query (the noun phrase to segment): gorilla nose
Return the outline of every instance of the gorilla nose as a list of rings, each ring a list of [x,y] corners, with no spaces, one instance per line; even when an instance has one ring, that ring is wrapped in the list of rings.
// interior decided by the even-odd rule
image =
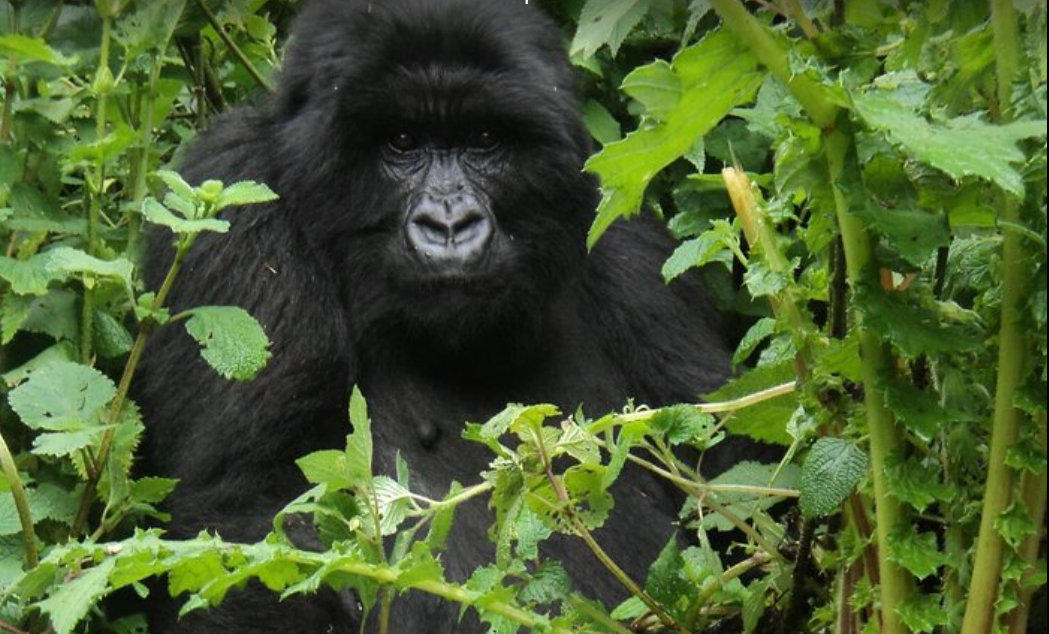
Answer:
[[[489,215],[474,197],[465,195],[442,197],[426,195],[409,214],[407,225],[407,236],[412,246],[425,258],[446,261],[452,260],[465,261],[471,260],[483,253],[493,232],[492,222]]]

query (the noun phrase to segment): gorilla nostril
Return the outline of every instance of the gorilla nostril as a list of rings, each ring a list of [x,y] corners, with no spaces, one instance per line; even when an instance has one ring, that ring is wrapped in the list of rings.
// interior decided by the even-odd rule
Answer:
[[[423,214],[413,219],[412,223],[419,231],[428,243],[442,246],[448,244],[451,232],[451,227],[447,224],[431,216]]]

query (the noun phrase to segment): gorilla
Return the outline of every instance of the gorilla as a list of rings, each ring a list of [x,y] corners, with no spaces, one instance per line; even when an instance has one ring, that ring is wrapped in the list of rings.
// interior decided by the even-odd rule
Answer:
[[[630,398],[654,406],[691,400],[723,383],[729,358],[700,287],[693,278],[664,285],[659,268],[674,246],[661,222],[648,216],[613,227],[590,254],[584,243],[599,197],[596,181],[582,170],[591,148],[574,89],[575,78],[557,28],[534,7],[519,0],[311,0],[296,21],[276,93],[218,118],[187,155],[182,173],[193,182],[255,180],[269,184],[281,197],[275,202],[226,210],[232,231],[199,238],[169,298],[172,311],[205,304],[240,305],[260,321],[272,342],[270,365],[251,383],[228,382],[203,365],[194,342],[179,328],[160,329],[148,347],[136,395],[149,423],[144,454],[150,471],[181,480],[168,502],[170,535],[182,538],[210,528],[229,540],[258,540],[266,534],[277,511],[308,486],[293,461],[311,451],[344,446],[350,386],[358,385],[370,402],[377,472],[392,474],[398,451],[412,468],[413,489],[440,498],[453,480],[474,483],[492,458],[486,447],[461,439],[463,421],[483,421],[511,402],[548,402],[599,414],[619,408]],[[174,603],[155,598],[151,616],[153,633],[357,632],[360,618],[355,598],[332,592],[282,602],[250,585],[213,610],[175,619]],[[680,500],[645,472],[628,468],[613,489],[617,510],[595,537],[634,579],[641,580],[673,531]],[[462,581],[475,568],[495,558],[486,533],[492,517],[483,499],[460,507],[444,563],[450,577]],[[627,594],[580,542],[554,537],[543,544],[544,554],[564,562],[577,590],[612,606]],[[459,607],[411,593],[393,604],[391,632],[481,632],[475,616],[459,620]],[[172,257],[171,235],[160,231],[151,235],[146,280],[156,288]]]

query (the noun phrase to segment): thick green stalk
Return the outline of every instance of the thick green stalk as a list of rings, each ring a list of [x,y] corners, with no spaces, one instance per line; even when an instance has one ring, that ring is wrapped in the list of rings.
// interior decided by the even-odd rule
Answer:
[[[8,62],[8,71],[5,77],[4,96],[4,101],[0,115],[0,142],[7,143],[10,139],[12,123],[13,103],[16,97],[18,72],[14,72],[16,62],[13,57]],[[18,34],[20,26],[20,20],[21,2],[10,2],[11,9],[9,26],[11,34]]]
[[[96,141],[101,139],[105,136],[107,115],[107,92],[111,89],[111,77],[109,69],[109,58],[112,17],[103,16],[99,68],[95,81],[97,93],[96,128]],[[99,249],[99,229],[105,182],[105,156],[100,156],[94,166],[93,173],[88,176],[90,195],[88,215],[88,253],[97,257]],[[94,306],[94,288],[85,284],[82,305],[81,326],[80,363],[91,364],[92,355]],[[110,79],[102,80],[102,76]]]
[[[1003,231],[1002,246],[1002,299],[998,343],[999,349],[995,407],[991,433],[990,450],[980,526],[966,608],[961,630],[962,634],[987,634],[993,630],[1003,562],[1004,543],[994,523],[1013,500],[1014,471],[1005,462],[1007,451],[1017,440],[1019,429],[1019,414],[1015,406],[1015,397],[1027,356],[1027,340],[1022,322],[1030,269],[1027,263],[1023,236],[1017,231]],[[991,0],[1000,113],[1007,113],[1011,94],[1011,83],[1019,65],[1018,48],[1017,17],[1011,0]],[[1002,191],[999,216],[1001,224],[1021,225],[1020,200]]]
[[[864,388],[864,398],[869,435],[872,477],[874,485],[878,563],[880,581],[882,628],[883,634],[906,634],[909,630],[898,617],[897,609],[913,592],[913,581],[906,571],[888,559],[891,548],[889,536],[893,529],[904,520],[904,511],[900,502],[889,494],[885,468],[889,457],[902,451],[902,435],[897,426],[894,415],[887,407],[877,387],[881,377],[891,366],[888,351],[877,335],[864,329],[861,317],[858,313],[855,317],[860,343]],[[845,251],[848,281],[854,286],[862,281],[871,259],[871,240],[860,220],[848,212],[848,203],[840,187],[834,187],[836,213]],[[840,132],[835,132],[826,138],[826,149],[831,181],[838,184],[844,172],[846,156],[852,144],[851,138]]]
[[[22,530],[22,535],[26,550],[26,559],[27,569],[35,568],[38,563],[37,539],[35,533],[29,505],[25,492],[18,474],[17,466],[5,439],[0,433],[0,469],[8,482]]]
[[[749,47],[763,65],[790,88],[793,95],[801,104],[814,123],[821,128],[826,129],[833,127],[838,115],[838,108],[828,97],[826,88],[803,75],[793,73],[789,66],[787,50],[776,39],[773,33],[763,25],[737,0],[709,0],[711,4],[727,26]]]

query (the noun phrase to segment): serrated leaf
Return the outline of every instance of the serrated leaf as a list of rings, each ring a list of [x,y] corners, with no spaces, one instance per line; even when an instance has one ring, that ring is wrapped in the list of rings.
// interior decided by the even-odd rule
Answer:
[[[570,54],[590,57],[602,47],[607,44],[614,55],[631,30],[636,26],[648,11],[649,3],[645,0],[587,0],[578,21],[579,26],[570,48]]]
[[[7,281],[11,286],[11,290],[17,295],[42,295],[46,293],[50,282],[61,277],[48,267],[50,256],[47,252],[35,255],[25,260],[20,260],[0,255],[0,277]]]
[[[817,440],[811,448],[802,468],[800,502],[800,507],[805,516],[811,518],[828,516],[838,510],[839,506],[852,492],[859,481],[866,473],[868,462],[866,454],[852,442],[842,439],[825,437]]]
[[[693,406],[685,404],[680,404],[660,409],[652,418],[649,424],[652,431],[666,436],[666,440],[671,446],[692,441],[703,434],[713,431],[717,421],[711,415],[700,412]]]
[[[232,306],[208,306],[188,309],[189,318],[185,326],[188,333],[202,346],[201,355],[219,374],[228,379],[247,380],[254,378],[270,359],[269,341],[263,329],[251,315],[241,308]]]
[[[186,201],[192,201],[197,197],[194,188],[188,183],[176,172],[169,170],[158,170],[155,175],[170,189],[172,193]]]
[[[90,609],[98,600],[109,592],[109,577],[116,565],[116,559],[110,558],[101,561],[98,565],[75,577],[70,578],[46,599],[37,603],[36,607],[49,617],[50,623],[56,634],[70,634],[74,628],[87,614]]]
[[[619,123],[602,104],[595,100],[590,100],[584,105],[583,118],[587,128],[593,138],[603,145],[618,141],[622,136],[622,131]]]
[[[914,158],[943,171],[956,179],[975,176],[991,181],[1017,196],[1023,196],[1024,188],[1022,176],[1011,164],[1024,161],[1024,154],[1017,146],[1018,141],[1025,138],[1046,136],[1046,121],[1023,121],[1002,125],[988,124],[973,116],[957,117],[942,125],[929,122],[887,93],[873,91],[851,95],[855,112],[872,128],[886,132],[891,140],[902,147]]]
[[[886,468],[886,472],[889,494],[910,505],[920,512],[924,511],[931,503],[950,500],[954,492],[950,486],[942,482],[937,464],[925,464],[918,457],[911,457],[904,461],[893,460]]]
[[[916,593],[903,601],[897,609],[897,612],[910,631],[915,634],[928,634],[933,632],[949,623],[949,613],[942,605],[940,595],[932,594]]]
[[[66,276],[78,274],[102,278],[109,278],[119,281],[129,290],[132,286],[133,264],[124,258],[118,258],[111,260],[103,260],[80,250],[67,247],[58,247],[48,252],[47,266],[52,275],[59,276]]]
[[[733,434],[746,436],[756,440],[788,446],[793,442],[787,431],[787,425],[798,406],[797,395],[792,392],[734,412],[726,426]],[[717,391],[703,396],[708,401],[714,402],[732,400],[794,380],[797,374],[792,359],[756,368],[731,381]]]
[[[230,223],[224,220],[215,218],[193,219],[180,218],[155,199],[151,197],[144,200],[142,206],[142,214],[149,222],[168,227],[175,233],[188,235],[205,232],[225,233],[229,231]]]
[[[348,473],[353,480],[365,482],[370,480],[372,476],[373,452],[373,443],[371,431],[371,424],[365,399],[356,384],[352,391],[349,408],[349,416],[353,431],[347,437],[346,453]]]
[[[307,455],[296,460],[296,464],[302,472],[307,481],[313,484],[325,484],[328,491],[348,489],[352,487],[354,483],[349,470],[346,453],[338,450],[322,450]]]
[[[94,423],[100,410],[112,400],[116,393],[114,382],[97,370],[80,364],[68,362],[58,362],[46,366],[33,373],[26,382],[9,393],[9,403],[22,420],[24,424],[33,429],[55,431],[73,431],[82,429]]]
[[[904,258],[915,266],[922,266],[937,248],[948,244],[950,236],[945,215],[907,209],[878,208],[855,209],[854,213],[861,218],[868,227],[878,232]]]
[[[995,528],[1005,541],[1013,548],[1018,548],[1025,538],[1036,533],[1038,528],[1022,501],[1014,501],[1006,511],[996,518],[994,524]]]
[[[683,91],[681,81],[670,64],[664,60],[659,60],[650,64],[636,68],[623,79],[621,86],[621,90],[641,103],[644,107],[647,115],[659,121],[680,102]]]
[[[930,532],[918,533],[914,526],[901,524],[891,531],[889,538],[889,559],[910,571],[917,579],[923,579],[936,573],[939,568],[949,562],[947,555],[939,550],[936,535]]]
[[[39,62],[56,66],[67,67],[75,64],[78,60],[77,56],[66,56],[52,48],[43,39],[30,37],[19,34],[7,34],[0,37],[0,54],[6,57],[13,58],[21,62]]]
[[[517,599],[526,603],[554,603],[570,595],[572,588],[572,584],[567,572],[559,562],[551,560],[543,563],[532,575],[519,594]]]
[[[906,291],[898,292],[886,292],[869,284],[856,284],[855,303],[863,313],[865,326],[896,345],[907,356],[914,358],[924,354],[933,354],[975,351],[983,345],[983,334],[975,315],[950,302],[938,302],[923,288],[913,286]]]
[[[216,211],[232,206],[254,204],[273,201],[277,199],[278,195],[266,185],[252,181],[240,181],[224,187],[215,206]]]
[[[609,145],[587,162],[585,169],[601,177],[603,196],[596,218],[589,232],[587,243],[591,249],[600,237],[616,219],[636,214],[640,208],[645,189],[654,176],[672,162],[688,153],[698,139],[708,132],[733,108],[751,100],[763,77],[752,54],[726,30],[710,33],[699,43],[683,50],[674,57],[672,67],[684,90],[678,105],[665,113],[664,120],[656,125],[637,130],[621,141]]]

